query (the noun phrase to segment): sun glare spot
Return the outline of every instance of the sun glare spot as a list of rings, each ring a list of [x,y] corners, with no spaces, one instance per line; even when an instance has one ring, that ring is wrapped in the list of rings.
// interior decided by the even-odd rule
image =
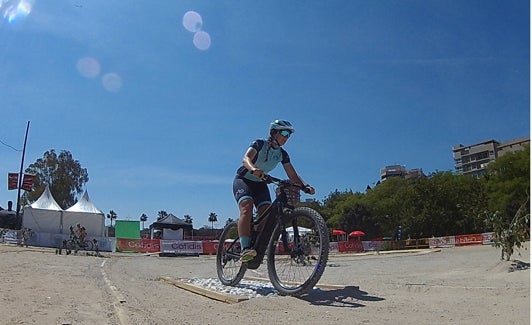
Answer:
[[[104,75],[103,74],[102,81],[103,86],[107,91],[112,92],[118,92],[122,87],[122,79],[118,74],[114,73],[108,73]]]
[[[196,47],[200,50],[206,50],[210,48],[211,44],[211,39],[209,34],[208,33],[203,31],[199,31],[194,34],[193,42]]]
[[[197,31],[201,30],[203,22],[202,19],[201,15],[196,12],[192,11],[189,11],[184,14],[183,19],[183,26],[189,31],[193,33],[197,32]]]
[[[9,23],[13,23],[18,20],[27,17],[31,12],[33,6],[34,0],[0,0],[0,12],[5,20]]]
[[[100,73],[101,69],[100,64],[97,60],[91,57],[86,57],[79,59],[77,62],[76,67],[79,73],[84,77],[89,78],[93,78],[97,77]]]

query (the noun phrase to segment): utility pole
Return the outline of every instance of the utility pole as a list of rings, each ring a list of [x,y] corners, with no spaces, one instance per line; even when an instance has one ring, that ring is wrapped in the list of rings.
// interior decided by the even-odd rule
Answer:
[[[22,156],[19,175],[18,180],[18,186],[17,203],[16,214],[17,222],[20,222],[20,227],[22,224],[20,218],[20,198],[21,190],[23,179],[23,170],[25,154],[27,140],[30,123],[28,120],[25,135],[24,143],[23,147]]]

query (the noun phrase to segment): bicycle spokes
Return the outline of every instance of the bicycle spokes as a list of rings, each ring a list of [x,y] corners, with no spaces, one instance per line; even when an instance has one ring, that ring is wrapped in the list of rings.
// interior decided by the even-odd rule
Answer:
[[[221,282],[225,285],[237,285],[243,277],[247,267],[240,262],[241,245],[237,233],[237,222],[232,222],[224,228],[219,240],[218,244],[216,260],[217,270],[218,276]]]
[[[293,211],[291,227],[282,229],[280,223],[276,228],[270,242],[268,253],[268,268],[270,279],[275,288],[282,294],[293,295],[300,295],[312,289],[319,279],[325,268],[328,256],[328,232],[322,217],[313,210],[308,208],[298,208]]]

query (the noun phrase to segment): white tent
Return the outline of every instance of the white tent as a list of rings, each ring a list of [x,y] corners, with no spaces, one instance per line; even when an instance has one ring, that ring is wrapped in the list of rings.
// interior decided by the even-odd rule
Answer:
[[[62,209],[57,202],[56,202],[51,193],[48,185],[47,185],[44,191],[41,195],[38,200],[31,204],[31,207],[37,209],[53,210],[58,211],[62,210]]]
[[[85,191],[85,192],[81,199],[74,205],[66,210],[66,211],[75,212],[87,212],[99,214],[104,214],[99,210],[98,210],[94,204],[90,201],[89,196],[87,191]]]
[[[31,228],[34,232],[57,233],[61,233],[62,215],[62,209],[52,196],[48,184],[44,191],[37,201],[28,206],[25,206],[23,210],[22,227]]]
[[[105,234],[105,215],[95,207],[95,205],[90,201],[87,190],[78,202],[67,210],[62,210],[52,196],[48,184],[41,197],[31,205],[24,207],[23,212],[23,227],[30,228],[36,232],[40,232],[57,234],[62,233],[68,234],[70,225],[74,227],[78,224],[86,228],[87,235],[93,237],[103,237]]]
[[[300,226],[297,228],[298,230],[299,235],[303,235],[308,233],[311,232],[311,229],[305,228]],[[289,236],[289,241],[292,241],[294,236],[294,232],[293,227],[287,227],[286,230]]]
[[[78,223],[85,228],[88,236],[102,237],[105,233],[105,215],[91,202],[87,191],[86,190],[81,199],[74,205],[63,212],[63,229],[66,234],[69,230],[70,226],[75,227]]]

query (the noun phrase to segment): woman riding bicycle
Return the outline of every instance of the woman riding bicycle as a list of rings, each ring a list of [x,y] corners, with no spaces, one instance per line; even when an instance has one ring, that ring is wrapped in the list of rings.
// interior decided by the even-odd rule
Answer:
[[[253,213],[254,204],[260,215],[271,203],[271,197],[267,184],[263,180],[266,174],[275,168],[281,162],[289,179],[294,183],[306,187],[309,194],[315,194],[314,188],[304,182],[302,178],[298,175],[290,161],[289,155],[282,147],[288,140],[289,136],[296,131],[290,122],[283,120],[275,120],[270,125],[269,136],[267,140],[260,139],[253,141],[245,153],[242,161],[243,165],[237,170],[237,174],[233,183],[233,192],[239,208],[240,214],[238,222],[238,231],[242,248],[241,261],[248,262],[254,258],[257,254],[256,250],[250,249],[251,220]]]

